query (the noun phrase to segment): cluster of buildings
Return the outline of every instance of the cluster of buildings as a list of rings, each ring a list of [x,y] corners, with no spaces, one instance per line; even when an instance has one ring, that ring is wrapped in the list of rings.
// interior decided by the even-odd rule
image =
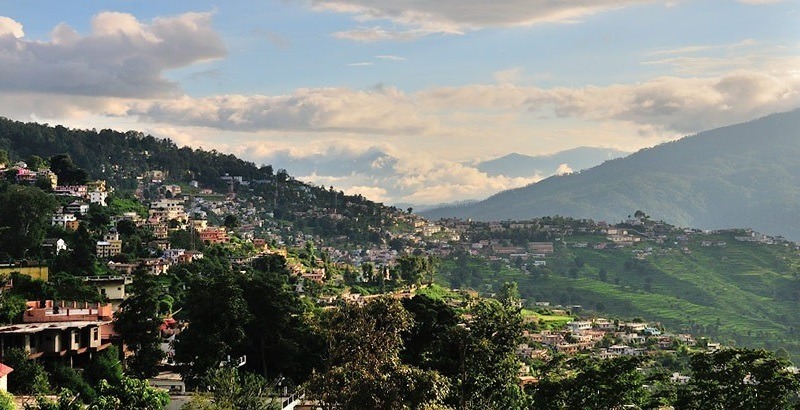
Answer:
[[[664,333],[658,325],[641,322],[622,322],[599,318],[587,320],[576,320],[569,322],[562,330],[547,330],[536,332],[524,331],[524,341],[517,349],[518,356],[522,359],[545,359],[556,353],[571,355],[582,353],[589,353],[601,358],[610,358],[618,356],[642,356],[661,351],[673,351],[677,346],[682,345],[693,347],[697,346],[697,341],[689,334],[678,334]],[[705,343],[705,349],[714,350],[721,348],[719,343]]]

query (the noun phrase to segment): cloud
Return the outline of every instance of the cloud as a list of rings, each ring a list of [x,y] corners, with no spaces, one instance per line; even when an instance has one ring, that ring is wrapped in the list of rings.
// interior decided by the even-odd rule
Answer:
[[[452,34],[461,34],[467,31],[490,27],[530,26],[535,24],[559,22],[573,22],[587,16],[609,10],[652,2],[648,0],[584,0],[562,1],[540,0],[509,0],[500,2],[488,0],[444,0],[434,1],[412,0],[312,0],[312,6],[314,10],[342,13],[352,15],[358,21],[387,21],[394,25],[407,28],[403,31],[389,31],[377,26],[336,33],[335,37],[359,41],[372,41],[406,39],[435,33]]]
[[[16,38],[24,37],[23,25],[16,21],[8,17],[0,16],[0,37],[9,36]]]
[[[574,171],[568,164],[564,163],[565,164],[560,164],[555,171],[555,175],[564,175],[573,173]]]
[[[423,36],[429,33],[418,30],[411,30],[401,31],[384,29],[378,26],[371,27],[361,27],[356,29],[336,32],[332,34],[335,38],[365,43],[369,43],[388,40],[412,40]]]
[[[175,96],[180,94],[179,85],[163,77],[163,71],[187,66],[200,61],[219,58],[225,55],[225,48],[219,36],[211,28],[209,13],[188,13],[171,17],[161,17],[144,24],[128,13],[103,12],[93,17],[91,33],[83,36],[64,23],[54,27],[49,41],[26,40],[23,36],[22,25],[7,18],[0,18],[0,90],[7,92],[34,93],[107,97],[144,98]]]
[[[418,153],[409,153],[390,146],[362,146],[360,150],[340,149],[335,145],[326,149],[327,155],[311,154],[305,157],[287,158],[281,151],[259,159],[299,175],[298,179],[317,185],[332,186],[351,194],[360,194],[377,201],[391,203],[408,203],[430,205],[461,200],[484,198],[498,191],[524,186],[540,180],[543,176],[535,174],[528,177],[512,178],[501,176],[491,176],[470,165]],[[385,151],[395,152],[395,156],[388,155]],[[337,164],[345,164],[344,168],[338,167]]]
[[[380,60],[397,61],[404,61],[407,59],[406,58],[398,56],[392,55],[379,55],[375,56],[375,58]]]
[[[142,103],[133,106],[128,114],[140,116],[143,120],[171,124],[198,126],[240,131],[285,130],[327,132],[335,131],[378,134],[393,133],[420,133],[436,126],[436,122],[418,110],[406,95],[392,86],[362,91],[339,88],[299,89],[288,95],[269,96],[265,95],[233,95],[198,98],[185,97],[178,99]]]
[[[354,62],[356,63],[351,63],[347,64],[348,66],[355,67],[371,66],[374,64],[371,62]]]

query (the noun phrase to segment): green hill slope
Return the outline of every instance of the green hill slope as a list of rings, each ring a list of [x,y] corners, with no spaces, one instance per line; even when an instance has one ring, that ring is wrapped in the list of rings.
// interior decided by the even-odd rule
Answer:
[[[770,245],[737,241],[733,232],[715,234],[695,234],[685,243],[675,243],[674,238],[662,245],[647,241],[628,248],[596,250],[590,244],[605,241],[602,235],[588,235],[566,238],[567,244],[576,241],[590,243],[586,249],[558,243],[554,256],[547,258],[547,268],[526,272],[508,265],[492,267],[484,261],[471,258],[470,263],[475,279],[470,284],[488,292],[498,288],[505,281],[518,281],[521,295],[531,301],[545,301],[566,306],[581,305],[583,309],[625,318],[640,317],[661,322],[669,328],[705,335],[726,343],[750,347],[786,348],[795,359],[800,359],[800,312],[797,305],[800,300],[800,256],[795,248],[787,244]],[[450,281],[455,270],[460,268],[455,260],[446,260],[442,267],[442,280]]]
[[[641,151],[622,159],[612,160],[581,173],[550,178],[526,187],[503,192],[478,203],[426,211],[424,215],[431,218],[455,217],[485,220],[527,219],[549,215],[560,215],[614,222],[623,219],[629,209],[646,209],[655,217],[677,225],[713,229],[741,226],[751,227],[759,231],[800,239],[800,226],[793,223],[800,210],[800,109],[787,113],[777,114],[747,123],[717,129]]]

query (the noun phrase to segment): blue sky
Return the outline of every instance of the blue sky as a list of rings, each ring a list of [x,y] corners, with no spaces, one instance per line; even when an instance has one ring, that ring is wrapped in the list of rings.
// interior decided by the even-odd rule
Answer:
[[[306,180],[366,194],[378,200],[421,204],[480,198],[500,190],[535,182],[556,170],[532,170],[529,179],[480,174],[472,162],[517,152],[535,156],[581,146],[609,147],[630,151],[712,128],[800,107],[800,5],[799,1],[740,0],[711,1],[583,0],[556,2],[545,0],[446,0],[182,1],[0,1],[0,115],[21,120],[37,120],[77,127],[137,129],[186,144],[232,152],[257,163],[280,163],[281,158],[359,158],[367,152],[381,151],[394,160],[391,165],[373,164],[374,173],[298,175]]]

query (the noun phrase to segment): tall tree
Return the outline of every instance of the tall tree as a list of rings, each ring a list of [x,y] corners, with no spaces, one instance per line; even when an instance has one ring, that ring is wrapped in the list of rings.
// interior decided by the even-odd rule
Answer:
[[[312,377],[308,385],[309,394],[323,403],[323,408],[364,409],[368,408],[395,409],[416,408],[439,405],[448,393],[448,384],[445,378],[435,371],[427,371],[400,363],[399,355],[402,345],[402,334],[411,326],[411,317],[395,299],[383,298],[363,305],[346,304],[331,312],[324,321],[329,350],[326,369]]]
[[[785,359],[779,359],[772,353],[764,350],[738,349],[729,348],[709,353],[697,353],[692,356],[691,361],[692,378],[689,384],[678,391],[678,397],[675,409],[758,409],[789,409],[790,400],[797,401],[800,382],[797,376],[789,371],[789,362]]]
[[[533,407],[539,409],[609,409],[624,408],[624,406],[639,406],[643,404],[647,394],[643,384],[644,376],[638,369],[641,359],[634,357],[622,357],[610,359],[599,359],[587,356],[580,356],[569,358],[559,356],[553,360],[541,371],[540,380],[530,391]]]
[[[243,295],[243,291],[233,273],[228,269],[209,277],[196,277],[191,281],[184,305],[189,326],[178,335],[176,342],[176,360],[185,365],[181,373],[191,383],[196,383],[209,369],[217,367],[231,355],[241,351],[246,339],[245,327],[252,318]]]
[[[36,255],[40,253],[38,248],[50,224],[51,215],[56,207],[56,202],[53,197],[34,187],[11,185],[5,191],[0,193],[0,246],[0,253],[7,253],[6,257],[22,258],[28,256]]]
[[[134,355],[127,363],[130,373],[138,377],[148,378],[157,374],[156,366],[163,358],[163,353],[160,348],[160,327],[163,322],[162,312],[158,311],[160,304],[165,295],[163,288],[155,276],[148,275],[141,272],[135,277],[130,289],[131,295],[121,304],[120,309],[115,315],[115,328]]]

